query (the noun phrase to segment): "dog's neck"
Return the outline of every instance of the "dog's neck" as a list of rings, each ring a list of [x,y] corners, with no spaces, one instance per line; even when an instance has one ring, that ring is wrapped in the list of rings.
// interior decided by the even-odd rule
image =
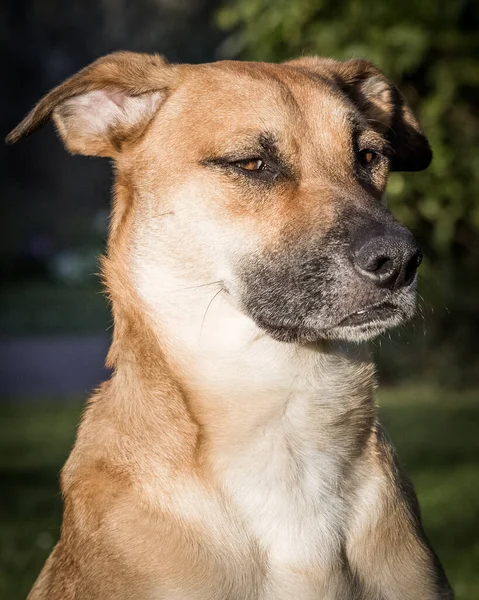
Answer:
[[[275,427],[286,427],[291,435],[315,444],[318,449],[344,454],[345,461],[360,450],[371,428],[373,418],[372,397],[374,370],[365,347],[331,342],[313,345],[289,344],[273,340],[240,311],[218,285],[193,285],[163,271],[155,273],[148,269],[144,277],[138,275],[136,283],[142,309],[143,335],[149,338],[148,363],[158,351],[158,362],[148,369],[148,382],[145,382],[144,369],[132,369],[132,363],[143,361],[141,356],[131,357],[131,341],[132,329],[119,322],[114,325],[121,333],[115,341],[115,361],[120,372],[125,355],[129,357],[125,364],[130,373],[130,382],[160,390],[165,380],[174,380],[175,388],[188,405],[184,412],[200,427],[202,441],[209,444],[210,454],[224,457],[248,447],[262,432]]]

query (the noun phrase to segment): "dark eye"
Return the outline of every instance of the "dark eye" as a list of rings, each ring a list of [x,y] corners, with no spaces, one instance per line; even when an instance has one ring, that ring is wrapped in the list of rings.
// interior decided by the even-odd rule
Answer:
[[[360,162],[363,166],[368,167],[372,166],[378,160],[379,156],[378,152],[367,148],[359,151],[358,156]]]
[[[263,171],[266,167],[265,163],[262,159],[258,158],[253,158],[251,159],[247,159],[234,162],[234,165],[242,170],[252,172]]]

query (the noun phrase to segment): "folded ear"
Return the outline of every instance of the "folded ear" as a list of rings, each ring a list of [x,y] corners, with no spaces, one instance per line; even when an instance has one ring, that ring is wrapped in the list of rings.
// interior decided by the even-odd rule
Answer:
[[[14,130],[6,138],[7,143],[14,143],[36,131],[52,118],[66,146],[71,152],[80,154],[113,157],[123,150],[124,145],[139,138],[166,97],[173,82],[175,67],[167,64],[161,56],[127,52],[119,52],[102,57],[82,70],[46,95]]]
[[[373,64],[365,60],[351,60],[343,62],[312,57],[306,57],[286,63],[297,68],[311,70],[327,79],[332,79],[354,103],[370,122],[371,126],[385,135],[393,151],[391,162],[391,171],[417,171],[425,169],[432,161],[432,152],[428,142],[415,116],[399,91]]]

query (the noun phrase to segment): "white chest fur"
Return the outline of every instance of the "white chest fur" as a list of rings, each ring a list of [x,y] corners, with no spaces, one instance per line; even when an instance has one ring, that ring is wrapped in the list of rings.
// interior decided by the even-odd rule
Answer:
[[[340,598],[338,586],[344,590],[347,583],[340,573],[343,547],[343,530],[348,513],[343,498],[343,468],[341,455],[334,456],[334,448],[322,449],[321,435],[313,436],[308,418],[310,411],[310,398],[296,398],[290,401],[284,414],[261,429],[255,439],[241,450],[237,448],[234,456],[223,456],[221,463],[224,486],[232,502],[240,512],[246,530],[257,541],[267,560],[267,571],[262,598],[271,599],[291,598],[299,593],[302,599]]]
[[[306,407],[288,406],[286,414],[261,428],[256,437],[246,448],[237,450],[234,456],[225,460],[223,475],[226,486],[233,500],[239,507],[245,519],[273,562],[280,565],[302,568],[315,564],[325,566],[337,557],[340,547],[340,535],[344,511],[341,498],[341,470],[340,459],[335,459],[331,451],[323,451],[318,448],[317,440],[309,439]]]

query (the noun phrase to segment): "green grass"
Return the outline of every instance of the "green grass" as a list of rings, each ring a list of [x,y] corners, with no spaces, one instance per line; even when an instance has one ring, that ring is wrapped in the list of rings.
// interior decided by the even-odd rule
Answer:
[[[479,389],[456,392],[415,386],[381,391],[379,396],[382,418],[394,442],[400,457],[413,481],[420,500],[425,529],[443,564],[459,600],[473,600],[479,597],[479,437],[476,430],[479,420]]]
[[[67,457],[73,442],[76,424],[80,416],[81,410],[79,403],[48,404],[39,402],[34,404],[0,405],[0,598],[7,600],[23,600],[28,592],[58,536],[61,519],[61,501],[58,482],[59,471]]]
[[[455,393],[416,386],[382,390],[378,396],[382,417],[415,484],[421,503],[426,530],[445,567],[459,600],[472,600],[479,597],[479,440],[476,430],[479,419],[479,390]],[[32,404],[0,405],[0,598],[7,600],[23,600],[32,584],[58,535],[61,516],[61,501],[58,488],[58,473],[71,447],[81,410],[80,403],[38,403]]]

